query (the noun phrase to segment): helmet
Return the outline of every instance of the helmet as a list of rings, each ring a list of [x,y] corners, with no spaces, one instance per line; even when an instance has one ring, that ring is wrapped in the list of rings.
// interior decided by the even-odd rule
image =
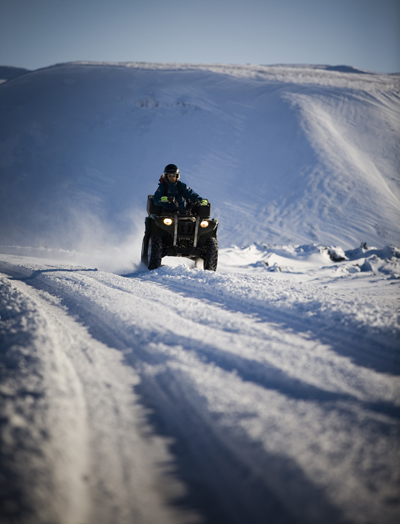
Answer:
[[[177,175],[177,179],[179,179],[180,175],[179,168],[174,164],[168,164],[164,169],[163,176],[165,177],[170,173],[176,174]]]

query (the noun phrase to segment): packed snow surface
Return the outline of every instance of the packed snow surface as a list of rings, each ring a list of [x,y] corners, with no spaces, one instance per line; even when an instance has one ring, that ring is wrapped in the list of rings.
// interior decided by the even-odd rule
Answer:
[[[22,502],[17,513],[40,516],[42,522],[189,522],[196,514],[208,522],[315,522],[395,522],[398,516],[399,360],[398,277],[371,271],[348,272],[350,262],[326,263],[326,267],[290,257],[298,272],[285,275],[251,263],[260,245],[242,254],[241,265],[234,267],[231,250],[221,253],[221,271],[213,273],[178,265],[120,275],[91,268],[45,262],[35,258],[1,255],[0,268],[3,274],[1,315],[4,345],[1,391],[4,401],[2,473],[16,479],[8,496]],[[400,260],[394,256],[390,263],[399,270]],[[272,258],[265,247],[262,256]],[[317,258],[320,250],[310,249]]]
[[[0,523],[47,524],[244,524],[396,524],[400,516],[400,421],[399,303],[400,293],[399,75],[377,75],[345,67],[116,64],[79,63],[8,76],[0,86],[0,398]],[[184,181],[212,202],[212,214],[220,221],[218,272],[202,271],[183,259],[164,258],[162,267],[150,272],[139,262],[147,195],[154,192],[164,165],[177,162]]]

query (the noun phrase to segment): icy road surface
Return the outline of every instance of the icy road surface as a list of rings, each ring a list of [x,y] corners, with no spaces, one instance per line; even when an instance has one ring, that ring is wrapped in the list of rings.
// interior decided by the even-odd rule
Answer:
[[[27,258],[1,255],[1,355],[2,442],[0,475],[8,480],[2,502],[5,515],[25,523],[95,524],[141,524],[202,522],[215,524],[290,523],[395,523],[399,516],[399,370],[398,353],[399,327],[395,294],[366,293],[274,277],[270,274],[214,273],[179,266],[121,276],[89,268],[46,263]]]

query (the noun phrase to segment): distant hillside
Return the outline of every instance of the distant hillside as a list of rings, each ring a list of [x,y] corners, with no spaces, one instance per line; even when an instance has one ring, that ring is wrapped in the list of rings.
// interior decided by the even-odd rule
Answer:
[[[0,82],[6,81],[17,77],[25,74],[29,72],[29,70],[21,68],[5,66],[0,66]]]
[[[187,65],[69,63],[31,72],[0,86],[0,192],[0,244],[33,246],[48,245],[68,249],[97,242],[120,242],[135,230],[141,236],[148,194],[153,193],[165,165],[172,162],[181,168],[182,180],[212,202],[213,215],[220,220],[219,238],[221,247],[233,244],[246,245],[256,241],[271,243],[325,243],[350,248],[366,242],[379,247],[391,243],[400,244],[400,75],[361,74],[347,67]]]

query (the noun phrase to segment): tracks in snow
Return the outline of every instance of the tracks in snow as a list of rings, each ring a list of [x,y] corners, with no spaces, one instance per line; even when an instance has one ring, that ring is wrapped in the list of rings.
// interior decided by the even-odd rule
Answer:
[[[183,487],[177,482],[164,480],[171,458],[163,441],[151,434],[145,420],[145,413],[133,391],[140,379],[134,369],[122,364],[120,352],[91,337],[76,317],[69,315],[60,298],[17,280],[10,281],[3,278],[1,282],[2,360],[0,394],[2,398],[1,473],[6,483],[2,485],[2,522],[47,523],[73,524],[82,523],[166,523],[187,522],[185,514],[174,509],[166,502],[181,494]]]
[[[265,522],[266,516],[276,522],[394,522],[396,515],[393,462],[387,452],[394,447],[398,429],[395,414],[399,404],[397,379],[374,369],[374,361],[367,362],[360,351],[363,345],[374,352],[362,331],[363,315],[354,316],[354,304],[334,296],[312,288],[288,283],[167,268],[126,278],[101,272],[58,267],[6,268],[2,269],[23,281],[10,283],[37,304],[33,318],[56,316],[43,331],[64,333],[64,342],[50,340],[47,347],[55,349],[73,364],[69,380],[83,391],[76,397],[82,406],[79,418],[81,430],[71,432],[71,438],[78,438],[85,456],[90,457],[86,473],[74,468],[76,476],[87,478],[85,504],[79,511],[96,513],[97,522],[110,522],[111,508],[119,507],[119,522],[128,522],[133,514],[141,516],[136,522],[156,522],[160,511],[175,522],[184,517],[178,507],[196,507],[208,523]],[[377,363],[382,367],[393,358],[393,322],[368,333],[378,342],[385,357]],[[165,471],[156,469],[156,462],[173,460],[173,476],[187,487],[185,496],[176,490],[165,494],[162,488],[167,485]],[[153,429],[144,440],[145,427],[143,405],[153,411],[146,415]],[[149,505],[142,496],[153,496],[157,514],[149,516]],[[344,345],[351,346],[359,360],[349,361]],[[342,332],[339,344],[330,338],[339,328]],[[346,312],[353,316],[344,323]]]

